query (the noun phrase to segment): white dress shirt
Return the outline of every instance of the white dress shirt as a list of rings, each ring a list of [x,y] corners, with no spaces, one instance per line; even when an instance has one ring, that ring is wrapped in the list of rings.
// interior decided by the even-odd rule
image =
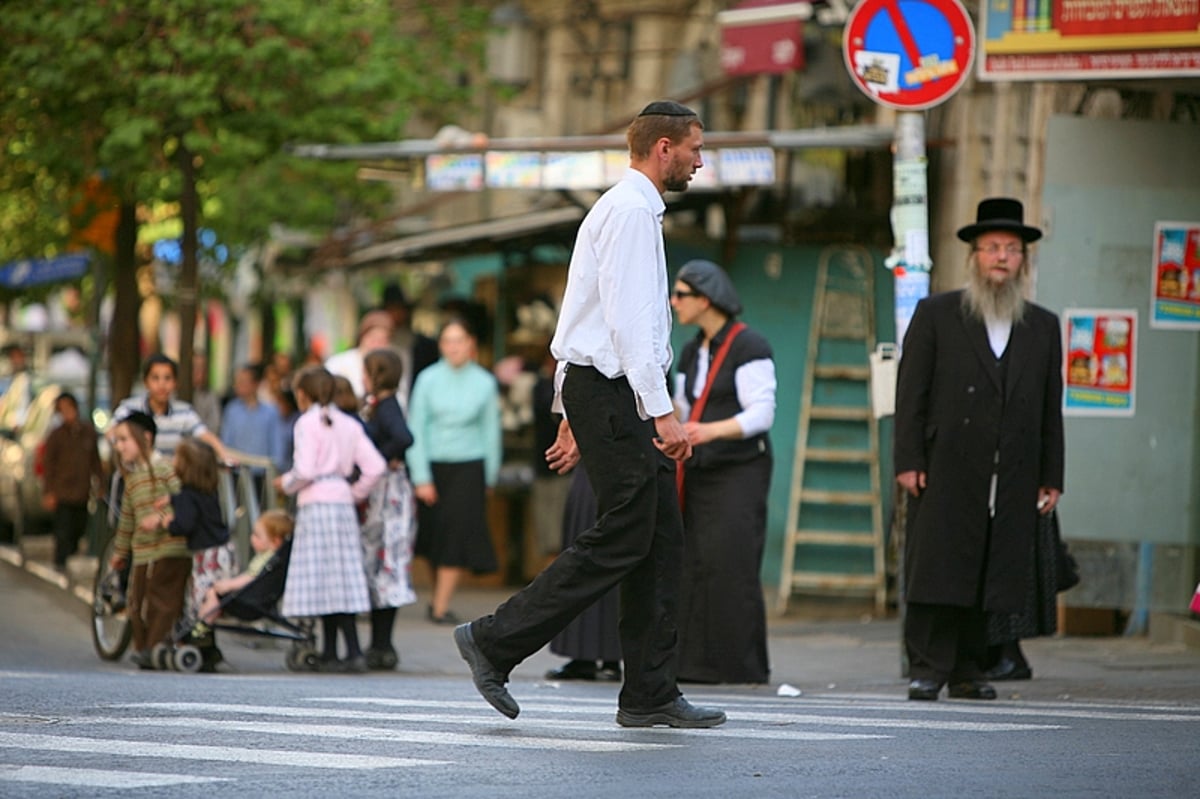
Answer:
[[[672,413],[673,407],[666,380],[673,358],[670,343],[671,316],[662,223],[665,205],[656,187],[645,175],[631,167],[622,179],[601,197],[581,222],[570,264],[567,284],[551,351],[558,362],[554,410],[562,412],[560,393],[566,363],[593,367],[609,378],[625,377],[636,395],[639,417],[647,419]]]

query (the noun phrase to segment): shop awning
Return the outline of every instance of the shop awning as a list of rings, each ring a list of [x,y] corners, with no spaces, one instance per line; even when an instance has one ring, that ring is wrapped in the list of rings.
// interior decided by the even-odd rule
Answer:
[[[320,264],[321,268],[357,268],[388,261],[436,260],[478,252],[492,252],[510,249],[527,249],[540,243],[570,242],[585,213],[584,209],[573,206],[556,208],[426,231],[358,248],[339,258],[331,258]]]

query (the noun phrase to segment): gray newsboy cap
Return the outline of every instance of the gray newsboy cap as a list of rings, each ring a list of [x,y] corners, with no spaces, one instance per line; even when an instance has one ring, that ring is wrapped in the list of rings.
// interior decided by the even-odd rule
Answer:
[[[685,263],[678,272],[677,279],[685,283],[693,289],[708,298],[713,305],[732,317],[741,313],[742,306],[734,285],[724,270],[714,262],[697,259]]]

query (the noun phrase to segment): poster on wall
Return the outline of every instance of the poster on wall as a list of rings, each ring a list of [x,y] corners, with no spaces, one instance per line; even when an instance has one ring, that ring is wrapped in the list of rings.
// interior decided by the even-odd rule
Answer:
[[[1159,222],[1155,224],[1151,297],[1151,327],[1200,330],[1200,222]]]
[[[1189,0],[983,0],[980,5],[982,31],[977,62],[981,80],[1027,80],[1048,81],[1200,75],[1200,3]]]
[[[1066,309],[1063,314],[1065,340],[1066,378],[1063,397],[1063,414],[1075,416],[1134,416],[1137,310],[1118,310]]]

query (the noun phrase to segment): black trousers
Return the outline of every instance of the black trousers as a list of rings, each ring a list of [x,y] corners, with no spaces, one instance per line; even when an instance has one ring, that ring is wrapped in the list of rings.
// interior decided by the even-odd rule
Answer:
[[[931,680],[944,684],[982,679],[988,655],[986,640],[986,617],[982,609],[910,602],[905,606],[904,641],[909,664],[909,678]]]
[[[640,709],[661,705],[678,698],[675,613],[683,548],[683,531],[675,484],[675,463],[653,446],[654,424],[638,417],[634,393],[624,378],[609,380],[593,368],[570,365],[565,376],[562,401],[597,499],[596,525],[581,534],[534,581],[497,608],[495,612],[472,623],[477,646],[497,669],[507,672],[542,647],[576,617],[619,583],[621,587],[620,638],[626,673],[618,704],[623,708]]]
[[[69,503],[58,501],[53,516],[55,543],[55,564],[60,568],[64,566],[68,557],[76,552],[80,540],[86,533],[89,515],[87,503]]]

